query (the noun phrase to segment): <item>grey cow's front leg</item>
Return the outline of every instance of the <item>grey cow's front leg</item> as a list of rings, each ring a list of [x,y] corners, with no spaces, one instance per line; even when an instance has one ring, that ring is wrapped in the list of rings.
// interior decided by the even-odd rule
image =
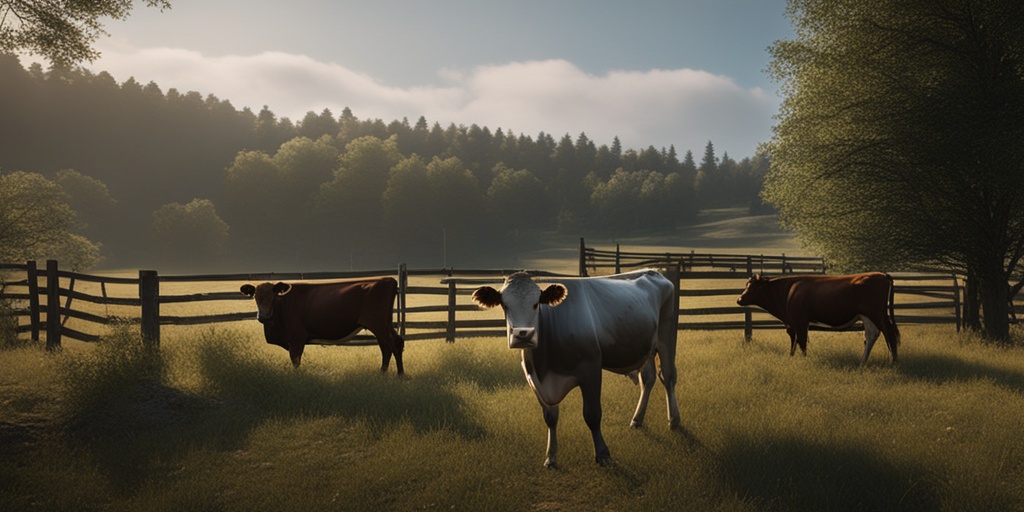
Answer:
[[[558,405],[551,407],[542,406],[544,419],[548,429],[548,436],[546,458],[544,466],[548,468],[553,468],[557,467],[556,458],[558,446],[557,443],[557,426],[559,414]]]

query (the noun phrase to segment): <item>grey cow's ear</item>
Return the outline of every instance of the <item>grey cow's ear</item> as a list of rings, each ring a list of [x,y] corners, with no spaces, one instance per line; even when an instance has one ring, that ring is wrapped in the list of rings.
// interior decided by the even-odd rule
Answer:
[[[549,285],[541,294],[540,303],[541,303],[551,306],[556,306],[562,302],[567,296],[567,290],[564,285],[558,284]]]
[[[279,282],[274,285],[273,290],[274,293],[279,296],[287,294],[291,289],[291,285],[283,282]]]
[[[245,295],[251,297],[255,294],[255,286],[249,284],[241,285],[240,292]]]
[[[501,304],[501,293],[497,290],[489,286],[483,286],[474,291],[472,295],[472,300],[481,307],[488,308],[492,308]]]

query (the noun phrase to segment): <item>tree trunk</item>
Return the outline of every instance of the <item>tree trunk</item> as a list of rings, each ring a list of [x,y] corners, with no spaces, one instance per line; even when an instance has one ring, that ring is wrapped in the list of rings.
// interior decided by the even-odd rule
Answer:
[[[983,315],[984,336],[991,340],[1005,343],[1009,341],[1009,287],[1006,276],[1000,263],[997,270],[992,268],[979,272],[980,278],[979,288]]]
[[[963,324],[966,329],[976,331],[981,331],[980,299],[979,280],[973,272],[970,271],[964,282],[963,301]]]

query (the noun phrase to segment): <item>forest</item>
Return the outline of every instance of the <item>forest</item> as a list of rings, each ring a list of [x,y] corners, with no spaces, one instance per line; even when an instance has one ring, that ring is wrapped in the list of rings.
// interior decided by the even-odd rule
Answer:
[[[616,237],[670,233],[691,221],[699,208],[740,206],[764,212],[759,194],[769,159],[762,154],[735,160],[724,152],[719,158],[709,140],[698,161],[688,148],[681,156],[676,148],[623,148],[617,138],[604,144],[580,135],[524,134],[505,129],[403,120],[359,119],[351,110],[308,112],[300,121],[277,116],[267,106],[257,113],[213,96],[127,80],[119,84],[111,75],[68,66],[23,65],[17,57],[0,54],[0,179],[11,189],[15,183],[50,183],[73,212],[72,233],[90,241],[99,253],[86,266],[205,270],[236,269],[389,268],[395,264],[467,266],[495,257],[505,261],[528,249],[537,237],[553,234],[573,241],[582,236]]]

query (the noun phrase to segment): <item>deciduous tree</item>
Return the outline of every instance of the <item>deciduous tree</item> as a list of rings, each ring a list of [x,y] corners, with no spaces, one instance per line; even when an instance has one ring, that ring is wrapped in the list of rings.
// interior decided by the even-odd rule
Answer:
[[[73,232],[76,214],[69,204],[67,196],[60,186],[39,174],[18,171],[11,173],[0,173],[0,247],[0,261],[24,261],[32,259],[56,259],[76,270],[84,270],[96,264],[100,260],[99,246],[84,237]]]
[[[768,146],[772,161],[763,196],[779,209],[783,223],[838,267],[845,269],[906,269],[918,265],[944,264],[967,274],[979,285],[986,335],[996,339],[1008,339],[1008,278],[1024,253],[1024,5],[1018,0],[789,0],[788,9],[797,38],[774,44],[770,69],[785,94],[774,136]]]

